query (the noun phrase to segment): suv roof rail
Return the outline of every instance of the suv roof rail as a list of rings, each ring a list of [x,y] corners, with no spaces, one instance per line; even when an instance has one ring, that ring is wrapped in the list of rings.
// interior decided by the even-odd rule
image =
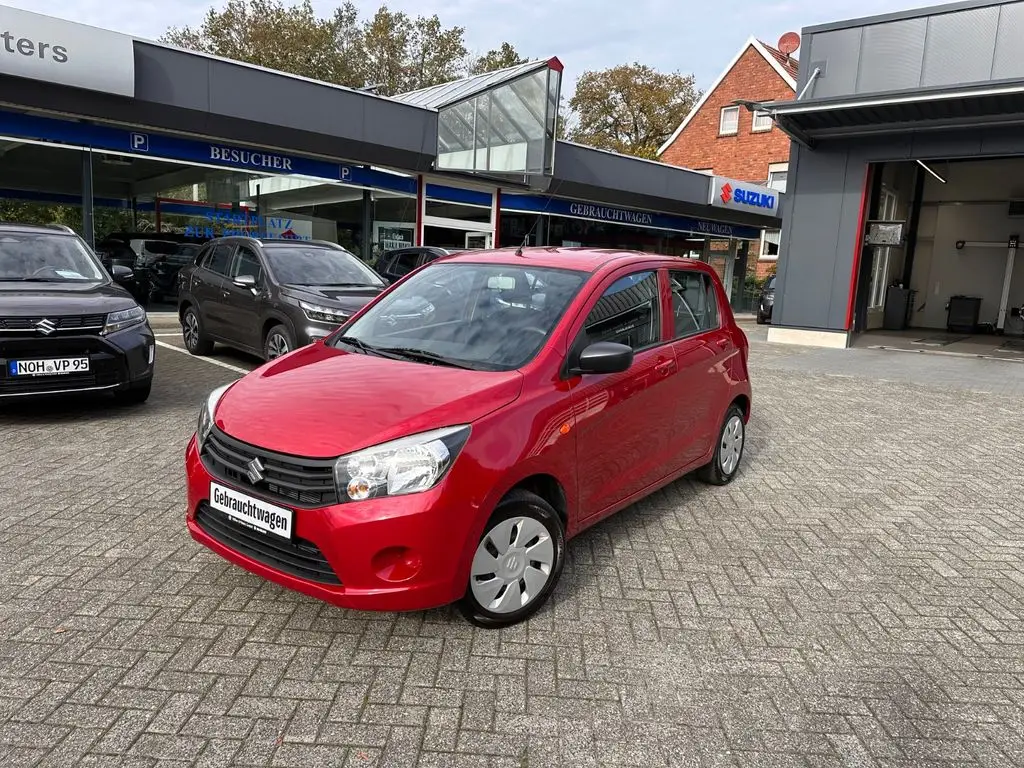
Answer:
[[[29,228],[57,230],[72,234],[76,234],[74,230],[69,226],[55,223],[39,224],[8,220],[0,221],[0,226],[18,227]]]

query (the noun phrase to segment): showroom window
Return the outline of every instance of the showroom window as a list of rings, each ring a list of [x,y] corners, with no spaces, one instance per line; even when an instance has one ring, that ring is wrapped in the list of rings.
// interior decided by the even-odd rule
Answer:
[[[585,333],[589,343],[604,341],[625,344],[639,350],[660,342],[660,303],[658,274],[655,270],[629,274],[613,283],[601,297],[585,321]]]
[[[773,125],[772,119],[769,113],[765,111],[758,110],[754,112],[752,123],[752,132],[766,132],[771,130]]]
[[[778,256],[781,237],[781,230],[777,229],[773,230],[764,230],[761,242],[761,250],[759,258],[763,260],[776,260]]]
[[[719,131],[720,135],[734,135],[738,133],[739,123],[740,108],[736,106],[723,107],[720,114],[720,127]]]

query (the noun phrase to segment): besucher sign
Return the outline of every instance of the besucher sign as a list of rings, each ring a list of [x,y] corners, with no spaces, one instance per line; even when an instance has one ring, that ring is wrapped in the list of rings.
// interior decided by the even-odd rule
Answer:
[[[768,215],[777,214],[779,207],[778,191],[769,188],[723,177],[715,176],[711,188],[709,203],[715,207],[746,211]]]
[[[128,36],[18,9],[0,6],[0,74],[14,76],[125,96],[134,97],[134,40]]]

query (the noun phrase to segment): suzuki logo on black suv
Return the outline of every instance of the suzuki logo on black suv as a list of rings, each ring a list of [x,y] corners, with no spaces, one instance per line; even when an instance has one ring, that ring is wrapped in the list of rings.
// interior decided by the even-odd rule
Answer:
[[[44,318],[37,322],[34,326],[44,335],[49,335],[54,332],[57,328],[56,324],[51,320]]]

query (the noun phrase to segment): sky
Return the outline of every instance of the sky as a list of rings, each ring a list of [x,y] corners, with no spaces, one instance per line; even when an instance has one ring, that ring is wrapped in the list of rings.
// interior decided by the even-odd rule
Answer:
[[[570,93],[574,80],[584,72],[632,62],[650,65],[660,71],[694,74],[699,88],[710,86],[750,34],[773,45],[785,31],[799,31],[804,26],[937,4],[938,0],[686,0],[448,0],[387,0],[388,7],[415,15],[438,14],[443,24],[464,26],[467,46],[475,55],[508,41],[529,58],[558,56],[565,66],[564,93]],[[209,7],[222,7],[222,0],[50,0],[44,5],[38,0],[0,0],[0,3],[151,39],[159,38],[169,26],[198,25]],[[327,0],[312,0],[316,11],[326,17],[340,3]],[[363,16],[373,15],[381,0],[355,0]]]

